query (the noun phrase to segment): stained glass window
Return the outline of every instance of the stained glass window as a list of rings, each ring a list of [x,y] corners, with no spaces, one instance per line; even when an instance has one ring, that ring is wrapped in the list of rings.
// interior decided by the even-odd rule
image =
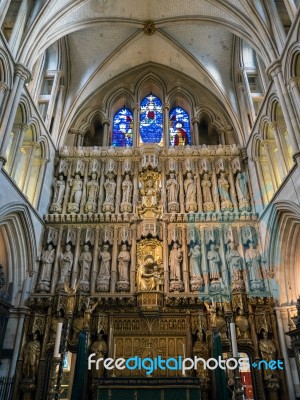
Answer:
[[[190,125],[189,116],[187,112],[183,108],[179,107],[176,107],[171,110],[169,118],[169,146],[184,146],[188,144],[192,144],[191,141]]]
[[[163,146],[163,127],[162,108],[162,104],[160,100],[155,96],[150,93],[150,94],[143,99],[141,103],[140,118],[140,144],[145,143],[156,143]]]
[[[113,121],[113,125],[112,146],[132,146],[133,142],[132,143],[133,125],[133,116],[132,112],[128,109],[124,107],[115,114]]]

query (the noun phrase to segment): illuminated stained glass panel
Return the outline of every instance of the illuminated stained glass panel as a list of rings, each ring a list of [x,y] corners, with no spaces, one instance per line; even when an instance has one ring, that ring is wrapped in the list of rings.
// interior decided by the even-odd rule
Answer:
[[[188,113],[184,109],[180,107],[176,107],[171,110],[169,117],[169,146],[184,146],[188,144],[191,145],[191,141],[190,122]]]
[[[150,94],[144,98],[141,103],[140,116],[140,144],[145,143],[156,143],[163,146],[163,125],[162,108],[162,104],[160,100],[155,96]]]
[[[114,117],[113,122],[112,145],[120,147],[128,145],[128,146],[132,146],[133,143],[132,139],[133,131],[133,114],[128,108],[123,108],[117,112]]]

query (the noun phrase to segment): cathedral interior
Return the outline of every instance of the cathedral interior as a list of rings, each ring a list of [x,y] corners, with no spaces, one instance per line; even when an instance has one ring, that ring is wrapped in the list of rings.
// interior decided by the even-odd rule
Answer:
[[[205,400],[289,400],[300,399],[300,166],[300,0],[126,0],[1,0],[0,5],[0,399],[40,400],[44,399]],[[157,369],[148,374],[142,369],[87,368],[87,356],[92,353],[103,358],[202,358],[206,360],[217,355],[225,359],[243,357],[247,362],[240,368],[210,370],[199,364],[193,370]],[[256,367],[263,360],[280,362],[283,368]]]

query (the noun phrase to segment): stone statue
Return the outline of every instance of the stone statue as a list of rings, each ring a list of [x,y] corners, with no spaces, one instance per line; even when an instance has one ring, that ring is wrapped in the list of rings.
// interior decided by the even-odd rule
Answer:
[[[144,264],[143,264],[138,267],[136,279],[137,286],[137,290],[140,291],[147,291],[156,290],[157,286],[157,278],[156,274],[157,268],[157,264],[152,256],[147,256],[144,261]]]
[[[105,182],[104,185],[105,190],[106,194],[105,200],[103,204],[103,212],[113,212],[114,210],[115,194],[116,188],[116,184],[114,180],[114,175],[111,173],[109,173]]]
[[[235,250],[235,246],[234,242],[230,242],[228,245],[228,249],[226,255],[226,259],[231,276],[232,283],[233,282],[239,281],[243,279],[242,274],[242,259],[240,255],[236,249]]]
[[[218,185],[221,202],[221,207],[223,210],[230,209],[232,208],[232,204],[230,199],[229,190],[229,183],[227,179],[226,178],[226,174],[223,172],[221,172],[220,177],[218,180]]]
[[[175,211],[173,212],[178,212],[178,199],[179,189],[179,185],[173,172],[170,173],[170,177],[167,181],[166,184],[168,203],[168,211],[170,212]],[[177,205],[176,209],[174,209],[175,204],[176,205]]]
[[[201,258],[201,252],[200,245],[198,245],[196,244],[193,248],[192,246],[188,255],[190,258],[190,276],[194,278],[198,277],[200,276]]]
[[[245,173],[243,172],[239,172],[236,177],[236,186],[237,196],[239,201],[247,201],[248,199],[248,191],[247,186]]]
[[[108,244],[104,244],[102,249],[103,250],[99,252],[100,268],[96,283],[97,292],[98,291],[106,292],[109,291],[110,277],[111,255],[109,251],[109,246]]]
[[[203,331],[202,329],[199,331],[197,331],[197,338],[193,347],[193,356],[195,357],[202,358],[206,361],[209,357],[209,351],[208,346],[205,340],[204,339]],[[203,379],[207,380],[209,377],[209,373],[208,369],[204,368],[204,364],[202,362],[198,362],[200,363],[197,363],[197,373],[196,371],[197,376]]]
[[[220,268],[219,270],[219,265],[221,261],[218,251],[216,250],[216,246],[213,244],[210,245],[210,250],[208,251],[207,256],[209,271],[211,281],[219,280],[221,277]]]
[[[27,344],[24,349],[23,375],[24,377],[32,379],[35,379],[36,375],[37,375],[38,367],[40,356],[41,347],[40,343],[37,338],[37,334],[33,332],[32,339]]]
[[[248,266],[250,283],[251,289],[256,290],[263,289],[263,278],[261,268],[261,262],[264,261],[261,256],[259,251],[254,247],[254,243],[250,241],[249,246],[245,253],[245,258],[247,266]]]
[[[188,172],[186,178],[184,182],[185,198],[186,199],[185,203],[187,212],[193,212],[197,210],[196,195],[196,185],[193,177],[191,172]]]
[[[91,302],[90,298],[88,298],[86,304],[85,302],[86,307],[84,313],[84,321],[83,325],[84,329],[90,329],[91,324],[92,316],[91,316],[93,312],[97,306],[98,305],[98,301],[97,301],[94,303],[90,304]]]
[[[87,202],[85,206],[85,211],[88,212],[96,212],[97,198],[97,197],[99,190],[99,185],[97,181],[97,176],[94,172],[91,176],[91,180],[87,183],[87,195],[88,199]]]
[[[156,206],[157,204],[158,191],[154,184],[154,183],[153,179],[149,178],[145,183],[143,188],[141,189],[142,199],[142,203],[144,207],[149,207]]]
[[[211,181],[209,179],[209,175],[206,173],[205,173],[201,182],[202,189],[203,193],[203,202],[206,203],[212,203],[211,187],[212,185]]]
[[[82,195],[82,185],[83,187],[82,181],[79,174],[76,174],[74,179],[70,179],[70,185],[71,189],[70,200],[68,204],[68,212],[71,213],[77,213],[79,212],[79,208]]]
[[[122,192],[123,194],[122,199],[122,203],[131,203],[132,193],[132,189],[133,185],[128,174],[126,174],[125,178],[122,184]]]
[[[65,281],[69,283],[73,264],[73,255],[71,251],[71,245],[67,243],[66,247],[65,252],[61,254],[60,259],[60,277],[58,283],[64,285]]]
[[[276,360],[277,358],[277,350],[275,345],[273,341],[268,338],[268,333],[265,329],[261,329],[261,340],[259,340],[259,348],[261,355],[262,359],[268,362],[272,360]],[[277,370],[267,369],[264,368],[264,378],[266,379],[270,379],[277,375]]]
[[[128,291],[129,289],[129,266],[131,258],[130,253],[127,248],[127,244],[122,244],[121,249],[119,253],[117,258],[118,262],[118,276],[117,289],[120,291]]]
[[[95,358],[96,360],[100,358],[101,358],[105,359],[107,354],[107,345],[102,333],[97,334],[97,340],[92,344],[91,349],[91,353],[96,353]],[[103,362],[99,362],[99,367],[100,368],[96,369],[96,363],[92,364],[92,377],[96,379],[103,377],[104,373],[104,367]]]
[[[170,270],[170,280],[181,280],[181,265],[183,257],[182,252],[177,243],[174,243],[171,251],[170,252],[169,262]]]
[[[40,276],[37,288],[37,290],[42,291],[49,292],[50,290],[52,268],[55,258],[55,250],[51,244],[48,244],[48,246],[47,250],[44,250],[42,254],[41,259],[42,263]]]
[[[244,313],[244,311],[242,308],[238,308],[235,322],[237,330],[237,338],[240,339],[250,339],[249,323],[247,318]]]
[[[84,245],[83,250],[79,257],[79,265],[81,266],[80,281],[80,286],[82,290],[87,291],[89,290],[90,282],[90,274],[92,259],[92,255],[90,251],[89,252],[89,247],[86,243],[86,245]]]
[[[59,175],[58,179],[55,179],[53,185],[54,191],[52,205],[51,203],[50,210],[52,212],[61,212],[62,210],[62,206],[65,190],[65,183],[63,175]]]
[[[71,179],[70,182],[70,186],[72,187],[70,197],[70,203],[75,203],[79,206],[82,194],[82,180],[81,180],[79,175],[77,174],[76,174],[74,179]]]
[[[200,289],[200,288],[203,284],[203,278],[202,278],[200,270],[201,266],[201,251],[200,246],[196,244],[195,246],[190,248],[190,251],[188,255],[190,258],[189,262],[191,291],[195,291]]]

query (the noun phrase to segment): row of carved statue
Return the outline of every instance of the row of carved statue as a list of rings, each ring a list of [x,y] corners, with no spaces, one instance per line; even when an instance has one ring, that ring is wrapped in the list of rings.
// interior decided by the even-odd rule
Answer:
[[[265,291],[265,281],[268,275],[264,264],[264,259],[254,243],[250,241],[245,245],[240,245],[241,256],[233,240],[224,246],[211,241],[207,244],[199,244],[191,242],[189,246],[174,242],[168,249],[168,259],[163,261],[152,254],[147,254],[142,261],[137,264],[133,271],[136,275],[136,291],[184,291],[184,287],[187,292],[205,291],[217,292],[229,287],[233,291]],[[112,276],[118,292],[130,292],[131,253],[129,244],[124,243],[118,246],[118,252],[112,252],[112,246],[105,242],[96,254],[89,243],[85,243],[81,248],[75,248],[68,242],[58,257],[58,267],[56,289],[62,290],[65,284],[79,285],[81,290],[85,292],[91,292],[91,281],[96,280],[95,291],[100,292],[109,292],[112,288]],[[49,292],[51,288],[52,276],[56,250],[50,242],[41,257],[41,267],[36,291]],[[113,274],[112,261],[112,253],[116,254],[115,271]],[[93,263],[95,253],[98,260]],[[77,261],[74,256],[78,252]],[[143,241],[147,243],[147,238]]]
[[[250,211],[250,204],[249,191],[245,172],[238,172],[235,176],[222,172],[217,176],[205,172],[201,178],[189,172],[184,176],[178,176],[172,171],[163,184],[160,174],[149,172],[148,174],[142,173],[137,177],[133,177],[129,174],[118,177],[111,172],[104,176],[99,177],[93,172],[89,179],[84,179],[78,174],[66,180],[62,173],[55,179],[53,187],[54,189],[50,212],[55,213],[95,213],[99,212],[110,213],[119,212],[128,213],[138,211],[147,208],[161,207],[161,212],[177,213],[182,212],[196,212],[231,211],[235,210],[244,211]],[[138,193],[134,192],[134,187],[139,187]],[[162,199],[167,199],[164,206]]]

